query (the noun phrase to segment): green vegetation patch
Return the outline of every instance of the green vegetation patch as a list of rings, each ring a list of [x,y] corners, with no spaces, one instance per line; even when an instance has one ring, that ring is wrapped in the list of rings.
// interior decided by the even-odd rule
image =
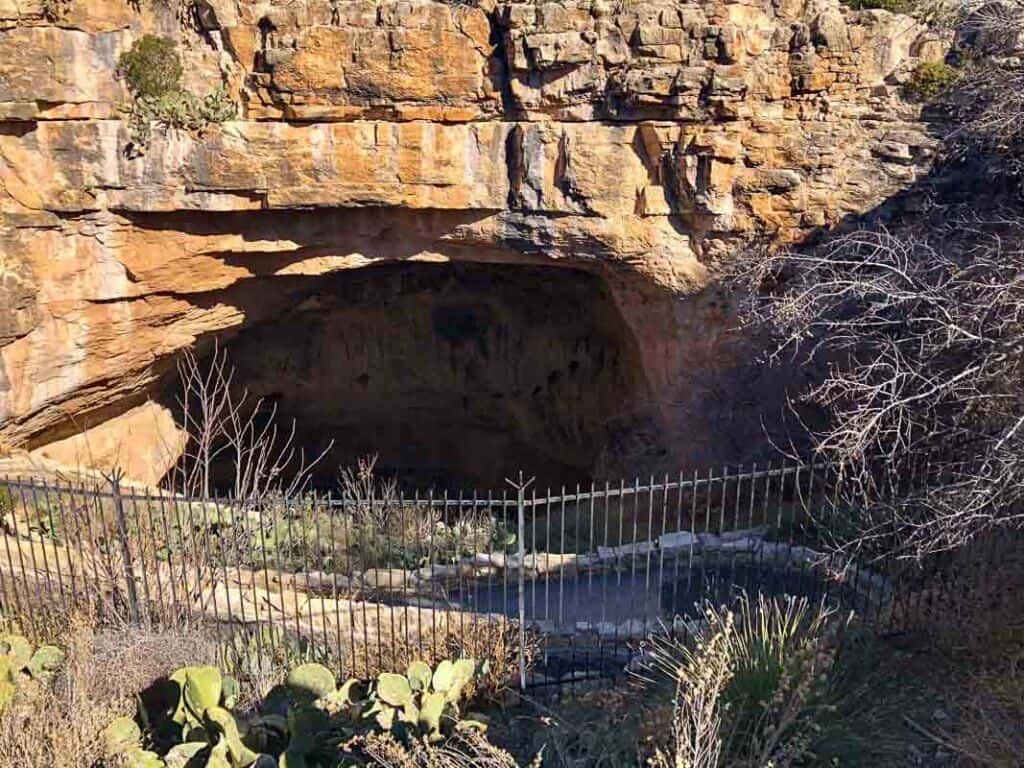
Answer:
[[[911,0],[847,0],[846,5],[855,10],[866,10],[879,9],[888,11],[894,13],[908,14],[913,10],[914,6]]]
[[[183,67],[175,44],[172,40],[152,35],[146,35],[134,43],[131,49],[119,56],[118,69],[135,95],[140,98],[161,98],[182,92]]]
[[[183,65],[175,43],[169,39],[147,34],[135,42],[130,50],[122,54],[118,62],[118,73],[127,83],[132,93],[132,102],[125,110],[128,118],[130,138],[129,155],[138,156],[144,153],[151,139],[153,126],[160,125],[200,134],[210,125],[234,119],[237,115],[237,106],[222,87],[201,99],[183,86]]]
[[[924,99],[934,99],[948,90],[959,78],[959,73],[957,69],[943,62],[922,62],[917,65],[906,87],[909,92]]]

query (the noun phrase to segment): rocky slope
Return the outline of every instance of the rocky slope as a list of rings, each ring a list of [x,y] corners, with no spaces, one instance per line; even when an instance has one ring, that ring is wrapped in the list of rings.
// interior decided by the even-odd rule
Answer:
[[[520,265],[552,268],[530,276],[541,283],[595,282],[596,353],[539,353],[521,328],[498,358],[512,374],[473,374],[489,353],[478,317],[454,339],[433,308],[434,332],[374,353],[392,361],[381,365],[320,339],[316,354],[285,365],[291,382],[313,378],[323,360],[339,355],[349,363],[336,376],[362,382],[370,369],[428,372],[393,393],[396,416],[414,434],[416,414],[403,405],[455,387],[450,425],[515,432],[542,456],[570,455],[577,470],[666,467],[676,461],[713,458],[723,413],[736,408],[710,382],[737,363],[730,316],[713,278],[715,265],[752,237],[788,244],[871,209],[912,184],[927,167],[935,142],[900,86],[918,60],[940,58],[945,46],[910,19],[880,11],[851,11],[834,0],[482,2],[478,5],[417,0],[141,0],[0,0],[0,442],[72,463],[125,464],[136,477],[153,480],[173,459],[181,444],[163,388],[182,348],[259,329],[266,343],[295,349],[295,335],[266,332],[318,318],[342,271],[393,261],[484,263],[493,275],[472,283],[500,293]],[[118,57],[145,33],[177,40],[189,88],[201,96],[223,86],[239,106],[239,119],[192,132],[157,128],[145,153],[134,153],[122,109],[131,96],[115,72]],[[601,393],[578,412],[562,383],[582,367]],[[409,331],[378,310],[360,336],[397,337]],[[500,446],[483,449],[476,462],[497,468],[521,454]],[[538,397],[560,414],[554,433],[535,427]],[[249,366],[257,393],[281,395],[266,370]],[[492,325],[529,324],[530,312],[493,312]],[[488,397],[512,402],[494,425],[479,400]],[[545,322],[564,322],[584,347],[589,334],[553,312]],[[445,305],[472,306],[463,283]],[[546,301],[590,302],[576,288]],[[456,377],[429,374],[455,364],[465,369]],[[320,375],[316,397],[331,398]]]

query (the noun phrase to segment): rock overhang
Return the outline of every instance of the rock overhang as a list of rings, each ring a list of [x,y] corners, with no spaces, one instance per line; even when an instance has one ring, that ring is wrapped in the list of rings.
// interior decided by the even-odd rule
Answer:
[[[170,12],[80,0],[59,23],[47,22],[31,3],[0,9],[0,206],[5,308],[0,331],[0,441],[16,446],[40,447],[90,423],[90,415],[132,410],[158,386],[183,347],[265,321],[294,301],[289,276],[328,273],[394,259],[557,265],[594,274],[606,285],[637,347],[655,412],[661,412],[660,461],[686,458],[703,407],[699,372],[726,367],[739,350],[730,341],[732,322],[715,282],[716,265],[752,237],[790,244],[883,202],[925,172],[936,141],[898,85],[917,61],[942,55],[942,42],[911,20],[880,11],[852,11],[836,3],[634,3],[625,9],[603,2],[479,4],[310,0],[299,3],[202,0],[199,31],[184,29]],[[147,32],[176,38],[186,66],[186,84],[199,94],[224,85],[240,106],[239,118],[197,134],[160,130],[142,157],[127,157],[128,131],[118,111],[129,95],[114,73],[118,55]],[[678,414],[680,398],[692,403],[690,418]]]

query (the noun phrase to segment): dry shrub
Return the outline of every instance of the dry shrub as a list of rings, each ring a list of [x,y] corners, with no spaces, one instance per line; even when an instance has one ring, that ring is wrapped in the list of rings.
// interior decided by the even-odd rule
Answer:
[[[440,624],[422,638],[422,645],[413,638],[392,635],[382,640],[383,646],[365,647],[356,651],[357,675],[373,678],[382,672],[403,671],[413,660],[421,660],[433,666],[445,659],[470,658],[486,663],[483,674],[467,689],[467,697],[498,701],[518,679],[520,667],[520,647],[518,623],[501,617],[482,619],[470,616],[463,621],[457,616]],[[526,667],[531,667],[539,652],[539,644],[536,637],[527,632],[525,652]]]
[[[99,732],[113,718],[128,711],[124,702],[94,698],[90,688],[97,674],[92,655],[93,627],[88,617],[73,617],[61,639],[66,652],[66,667],[50,685],[27,689],[19,693],[9,709],[0,719],[0,768],[51,768],[62,765],[91,766],[104,756]]]
[[[349,744],[349,748],[368,760],[369,764],[389,768],[518,768],[518,764],[510,754],[492,744],[482,735],[473,731],[464,731],[443,745],[435,746],[414,741],[405,746],[389,734],[367,736]]]
[[[208,633],[185,627],[164,630],[131,628],[95,632],[92,648],[91,692],[96,699],[119,700],[133,696],[176,669],[189,665],[218,665],[218,646]]]
[[[470,697],[479,697],[493,700],[499,698],[518,677],[520,669],[520,642],[518,624],[503,618],[452,627],[453,631],[446,634],[441,650],[436,659],[466,657],[487,662],[484,673],[475,680],[467,692]],[[525,659],[527,668],[531,667],[539,652],[539,642],[532,633],[526,633]]]
[[[809,380],[811,386],[791,403],[795,417],[814,411],[829,417],[811,428],[815,451],[840,471],[840,501],[856,511],[855,528],[835,543],[850,550],[921,557],[960,548],[985,531],[1020,528],[1024,485],[1024,360],[1019,351],[1024,330],[1024,219],[1014,210],[979,210],[971,203],[934,209],[892,231],[880,225],[827,238],[812,249],[751,254],[739,260],[753,290],[746,305],[751,321],[777,335],[768,355],[773,362],[823,368]]]
[[[56,766],[93,766],[103,759],[103,745],[99,733],[113,718],[135,712],[135,694],[178,667],[190,664],[215,663],[217,647],[206,635],[184,627],[160,631],[126,627],[100,628],[94,615],[82,612],[60,614],[56,606],[46,612],[34,614],[37,622],[28,626],[29,634],[38,642],[56,643],[66,652],[66,664],[50,685],[27,686],[0,719],[0,768],[52,768]]]

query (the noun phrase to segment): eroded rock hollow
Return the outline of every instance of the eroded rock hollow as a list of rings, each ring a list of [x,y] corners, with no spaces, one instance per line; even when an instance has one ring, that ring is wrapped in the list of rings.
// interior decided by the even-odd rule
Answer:
[[[102,467],[118,463],[137,479],[156,481],[177,458],[182,438],[167,395],[181,350],[227,344],[246,384],[298,421],[310,445],[334,438],[338,462],[375,450],[385,466],[431,481],[439,474],[488,485],[521,466],[545,468],[552,483],[621,471],[665,471],[685,462],[717,460],[740,410],[756,425],[759,402],[725,397],[720,383],[747,355],[715,277],[718,265],[753,238],[778,248],[870,210],[913,183],[928,166],[935,140],[900,86],[919,61],[941,57],[946,45],[909,19],[880,11],[852,11],[834,0],[482,2],[478,5],[415,0],[201,0],[146,4],[72,0],[56,19],[38,0],[0,0],[0,443],[63,463]],[[155,125],[148,147],[138,152],[122,111],[133,97],[116,73],[118,58],[146,33],[174,39],[185,66],[185,86],[200,97],[222,89],[238,108],[237,118],[188,131]]]
[[[615,434],[646,401],[646,387],[635,343],[600,281],[585,272],[553,268],[471,264],[391,264],[314,279],[308,299],[275,319],[242,332],[227,347],[240,379],[254,394],[276,404],[281,418],[295,420],[307,454],[315,457],[334,440],[334,448],[318,468],[321,484],[339,467],[354,465],[359,457],[379,453],[379,470],[418,487],[496,488],[516,467],[557,484],[583,481],[615,451]]]

